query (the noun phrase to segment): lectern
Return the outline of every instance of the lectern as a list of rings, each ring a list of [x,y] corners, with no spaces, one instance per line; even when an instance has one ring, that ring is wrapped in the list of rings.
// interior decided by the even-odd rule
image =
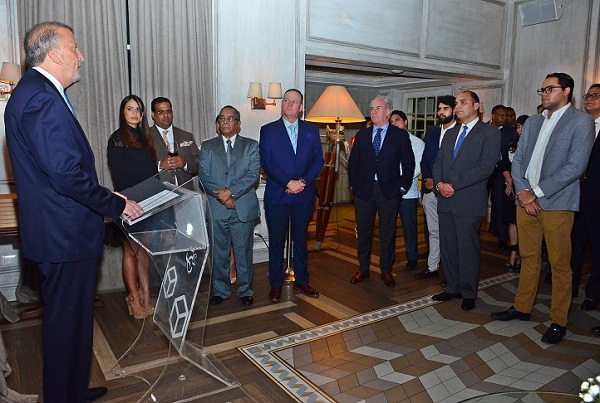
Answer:
[[[138,401],[171,402],[187,402],[237,387],[239,383],[219,361],[204,347],[203,342],[210,290],[211,272],[211,222],[206,193],[197,177],[179,186],[172,183],[173,176],[167,172],[163,172],[121,193],[139,202],[144,209],[144,215],[133,222],[122,219],[117,224],[131,241],[139,245],[150,257],[150,270],[156,270],[162,279],[153,317],[145,320],[138,336],[128,350],[116,362],[111,373],[116,377],[131,376],[140,380],[140,396]],[[145,350],[155,349],[150,360],[140,361],[137,352],[141,344]],[[193,335],[188,338],[189,325],[193,323]],[[160,333],[152,325],[153,321]]]

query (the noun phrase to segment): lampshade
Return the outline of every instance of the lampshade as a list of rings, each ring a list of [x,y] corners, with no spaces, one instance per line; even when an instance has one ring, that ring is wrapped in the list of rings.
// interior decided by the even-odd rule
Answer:
[[[19,64],[8,62],[3,62],[2,67],[0,71],[0,81],[11,84],[16,84],[19,80],[21,76],[21,69]]]
[[[268,92],[267,98],[274,99],[281,99],[282,97],[282,90],[281,83],[269,83]]]
[[[326,123],[335,123],[337,119],[347,123],[365,122],[364,116],[344,86],[333,85],[326,88],[306,116],[305,120],[313,122]]]
[[[257,97],[262,98],[262,84],[259,82],[250,82],[247,98],[252,98]]]

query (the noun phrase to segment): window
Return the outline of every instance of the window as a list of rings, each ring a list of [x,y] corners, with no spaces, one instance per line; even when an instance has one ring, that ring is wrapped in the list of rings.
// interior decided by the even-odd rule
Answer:
[[[407,116],[409,121],[408,131],[420,138],[424,139],[427,128],[437,125],[437,96],[428,96],[422,97],[408,98]]]

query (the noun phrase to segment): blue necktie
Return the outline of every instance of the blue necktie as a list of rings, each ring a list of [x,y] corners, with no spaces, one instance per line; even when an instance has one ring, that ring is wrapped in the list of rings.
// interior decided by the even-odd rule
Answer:
[[[291,125],[289,127],[290,132],[289,135],[292,145],[294,152],[295,153],[296,153],[297,145],[297,137],[295,129],[295,126]]]
[[[466,136],[467,128],[469,128],[465,125],[464,124],[463,129],[459,136],[456,144],[454,148],[453,159],[455,159]]]
[[[72,104],[71,104],[67,95],[65,91],[64,94],[64,100],[65,100],[67,105],[74,116],[76,117],[76,115],[73,108]]]
[[[380,151],[381,145],[381,133],[383,129],[382,128],[378,128],[374,137],[373,144],[373,149],[374,151],[376,156],[378,156]]]
[[[231,157],[232,147],[232,143],[230,139],[229,138],[226,142],[227,143],[227,147],[226,158],[227,166],[229,169],[231,162]]]

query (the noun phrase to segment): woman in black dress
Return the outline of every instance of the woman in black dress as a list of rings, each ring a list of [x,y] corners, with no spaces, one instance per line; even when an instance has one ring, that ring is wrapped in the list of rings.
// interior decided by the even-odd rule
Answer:
[[[508,225],[508,230],[510,249],[510,254],[509,261],[504,264],[509,272],[516,273],[520,272],[521,265],[518,244],[518,238],[516,222],[516,212],[515,195],[511,173],[512,162],[523,127],[528,115],[520,115],[516,122],[516,126],[517,134],[509,143],[508,151],[507,155],[503,155],[500,165],[505,182],[505,191],[503,199],[503,222]]]
[[[143,102],[137,95],[129,95],[122,100],[120,107],[119,128],[110,136],[107,150],[108,164],[113,182],[115,191],[121,191],[137,184],[158,173],[158,167],[152,137],[149,131]],[[149,255],[139,246],[124,236],[122,244],[123,248],[122,266],[124,282],[128,292],[126,300],[130,315],[132,315],[137,319],[142,319],[154,313],[154,308],[151,304],[149,290]]]

